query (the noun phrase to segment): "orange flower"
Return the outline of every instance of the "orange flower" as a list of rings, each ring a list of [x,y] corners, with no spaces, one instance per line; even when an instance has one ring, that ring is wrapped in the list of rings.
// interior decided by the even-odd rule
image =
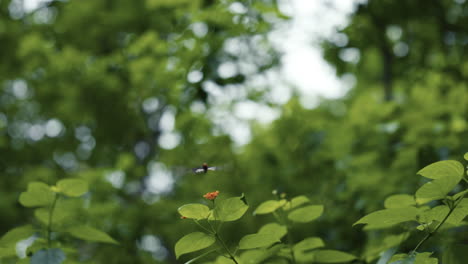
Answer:
[[[203,194],[203,197],[209,200],[213,200],[218,196],[219,192],[220,191],[213,191],[215,192],[210,192],[205,194],[204,196]]]

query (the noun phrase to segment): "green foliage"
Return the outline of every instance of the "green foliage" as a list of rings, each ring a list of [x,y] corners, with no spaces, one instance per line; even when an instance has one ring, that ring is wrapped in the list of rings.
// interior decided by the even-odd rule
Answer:
[[[292,221],[302,223],[306,223],[312,221],[316,219],[322,215],[324,209],[322,205],[311,205],[309,206],[303,207],[292,211],[288,214],[288,218]]]
[[[419,226],[414,226],[406,225],[406,229],[410,230],[415,228],[421,231],[425,231],[426,235],[409,254],[399,254],[395,255],[391,258],[390,263],[397,264],[437,264],[439,259],[431,257],[431,253],[418,253],[418,249],[430,238],[443,227],[446,228],[458,227],[464,225],[463,221],[468,214],[468,198],[464,198],[466,193],[466,189],[458,192],[452,196],[447,195],[460,183],[465,171],[462,165],[456,161],[447,160],[434,163],[429,165],[417,172],[427,178],[433,179],[433,181],[426,183],[416,191],[416,205],[412,196],[408,195],[392,195],[385,200],[385,205],[388,209],[380,210],[369,214],[363,217],[354,224],[367,224],[365,229],[369,230],[374,229],[387,229],[395,225],[410,221],[419,223]],[[366,254],[369,259],[374,255],[398,245],[407,239],[408,233],[403,233],[405,234],[388,236],[381,245],[372,249]],[[434,200],[441,200],[445,204],[435,206],[431,208],[422,204],[433,201]],[[451,253],[445,258],[452,258]]]
[[[19,201],[22,205],[26,207],[49,206],[53,201],[55,197],[55,193],[52,191],[48,185],[40,182],[32,182],[28,184],[28,188],[26,192],[21,193],[20,198],[19,196]]]
[[[87,182],[81,179],[64,179],[57,182],[57,186],[50,186],[44,183],[38,182],[33,182],[29,184],[26,192],[21,193],[19,200],[22,205],[26,207],[41,207],[34,210],[34,214],[40,225],[39,227],[28,225],[15,228],[4,234],[0,241],[0,258],[13,257],[17,256],[16,246],[19,241],[32,237],[35,233],[37,237],[27,251],[32,255],[31,259],[31,263],[38,264],[59,264],[66,260],[65,249],[56,238],[52,238],[52,232],[67,233],[74,237],[82,240],[115,244],[119,243],[104,232],[80,223],[81,205],[77,198],[88,192],[88,186]],[[61,248],[52,248],[52,245],[57,246],[61,246]]]
[[[242,198],[243,197],[235,197],[229,198],[224,200],[218,201],[214,209],[213,214],[216,220],[223,221],[223,222],[234,221],[240,219],[245,213],[248,209],[248,206]]]
[[[193,232],[183,237],[176,243],[175,248],[176,257],[178,258],[182,255],[188,253],[189,253],[203,249],[208,247],[215,243],[215,241],[216,241],[214,237],[201,232]]]
[[[219,201],[217,199],[218,192],[209,193],[203,197],[212,201],[213,209],[201,204],[188,204],[177,209],[184,219],[191,219],[206,232],[195,232],[182,237],[175,245],[176,257],[211,247],[216,241],[219,247],[205,252],[189,261],[188,264],[203,257],[220,248],[227,257],[218,256],[214,263],[263,263],[267,261],[271,263],[296,262],[301,263],[306,262],[337,263],[348,262],[357,258],[353,255],[335,250],[327,250],[317,249],[325,246],[323,240],[317,237],[310,237],[294,244],[291,237],[290,229],[294,223],[305,223],[317,219],[323,212],[323,205],[310,205],[310,200],[304,196],[300,196],[285,200],[286,194],[281,194],[278,200],[268,200],[260,204],[254,211],[253,215],[263,215],[272,214],[278,221],[263,225],[257,233],[244,235],[240,240],[234,252],[230,249],[220,235],[220,229],[223,223],[239,220],[248,208],[244,196],[231,198]]]
[[[184,217],[193,219],[198,220],[205,219],[209,217],[210,211],[209,207],[205,205],[201,204],[187,204],[183,206],[181,206],[178,210],[179,214]]]
[[[58,192],[62,193],[67,196],[74,197],[78,197],[88,192],[88,185],[86,181],[79,179],[65,179],[57,182],[57,186]]]
[[[65,231],[67,232],[74,237],[84,240],[89,241],[99,242],[106,243],[118,244],[118,242],[116,241],[107,234],[101,231],[91,227],[82,225],[77,225],[69,228]]]

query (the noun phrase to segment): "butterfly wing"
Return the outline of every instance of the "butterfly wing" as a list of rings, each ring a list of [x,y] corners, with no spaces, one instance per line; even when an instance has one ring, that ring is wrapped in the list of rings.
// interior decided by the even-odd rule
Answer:
[[[193,172],[198,174],[199,173],[203,173],[204,171],[204,169],[200,167],[198,168],[196,168],[192,169]]]

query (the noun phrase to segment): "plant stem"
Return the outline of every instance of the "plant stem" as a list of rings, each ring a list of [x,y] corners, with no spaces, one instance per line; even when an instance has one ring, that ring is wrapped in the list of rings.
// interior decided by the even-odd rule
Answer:
[[[239,264],[232,253],[231,253],[229,249],[221,238],[218,233],[215,233],[215,236],[218,241],[221,245],[226,251],[228,254],[230,258],[234,263]]]
[[[433,231],[429,232],[417,245],[411,252],[410,255],[414,255],[419,247],[435,234],[446,221],[460,203],[464,198],[465,195],[459,198],[459,199],[450,209],[446,216],[443,219],[436,227]]]
[[[50,207],[48,223],[47,232],[47,239],[48,247],[51,248],[51,239],[52,227],[52,223],[53,215],[56,204],[59,197],[58,193],[57,195],[56,193],[55,196],[51,206]]]

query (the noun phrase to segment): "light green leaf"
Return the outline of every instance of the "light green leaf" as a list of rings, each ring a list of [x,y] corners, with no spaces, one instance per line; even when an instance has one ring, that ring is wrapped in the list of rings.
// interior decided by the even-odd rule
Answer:
[[[324,247],[325,245],[322,239],[318,237],[309,237],[297,243],[293,246],[293,250],[296,256],[300,257],[307,251],[309,251],[313,249]]]
[[[457,161],[451,160],[444,160],[446,161],[441,161],[433,163],[425,167],[416,173],[430,179],[439,179],[449,177],[460,179],[463,177],[464,169],[462,164]]]
[[[302,196],[299,196],[292,198],[290,202],[289,202],[284,206],[284,210],[288,210],[293,209],[302,205],[306,203],[309,203],[310,201],[306,196],[300,195]]]
[[[194,252],[208,247],[212,245],[216,240],[213,236],[200,232],[193,232],[183,237],[176,243],[175,248],[175,252],[177,260],[181,255],[188,253]]]
[[[464,154],[464,159],[468,161],[468,152]]]
[[[89,226],[81,225],[77,225],[79,226],[74,226],[68,229],[67,230],[68,233],[77,238],[88,241],[100,242],[107,243],[118,244],[118,242],[114,240],[114,239],[104,232]]]
[[[415,221],[418,214],[418,209],[414,207],[407,207],[403,208],[397,208],[380,210],[367,215],[363,217],[352,225],[363,224],[367,224],[370,226],[367,228],[383,228],[387,227],[404,222],[411,221]]]
[[[201,204],[187,204],[183,206],[179,208],[178,207],[178,212],[183,216],[189,218],[198,220],[207,218],[210,212],[210,210],[208,206]]]
[[[279,239],[280,239],[285,235],[287,234],[287,228],[284,226],[277,223],[270,223],[261,227],[259,231],[257,232],[260,234],[274,234]]]
[[[40,182],[32,182],[28,184],[27,192],[22,192],[19,198],[19,201],[23,206],[28,207],[46,206],[52,203],[56,195],[50,188],[47,184]]]
[[[78,197],[88,192],[88,183],[85,181],[81,179],[62,179],[64,180],[60,180],[57,184],[57,186],[60,192],[68,196],[73,197]]]
[[[277,242],[280,242],[277,235],[273,234],[260,234],[256,233],[258,234],[253,234],[247,235],[242,238],[239,243],[239,249],[251,249],[263,247],[267,247]]]
[[[324,263],[336,263],[347,262],[357,259],[354,255],[347,253],[335,250],[317,250],[315,251],[314,252],[314,258],[315,262]]]
[[[312,221],[316,219],[322,215],[324,209],[323,205],[310,205],[295,210],[289,213],[287,218],[295,222],[304,223]]]
[[[66,258],[65,254],[61,249],[57,248],[52,248],[54,249],[44,249],[40,250],[33,254],[31,258],[31,264],[61,264]]]
[[[447,177],[439,178],[425,184],[418,189],[415,195],[416,197],[416,202],[419,204],[423,204],[431,201],[445,198],[448,193],[457,185],[461,178],[457,178],[449,176]]]
[[[214,215],[216,219],[225,222],[230,221],[234,221],[241,218],[245,213],[247,211],[248,207],[240,197],[234,197],[219,201],[216,201],[216,205],[214,211]]]
[[[416,203],[414,198],[412,195],[404,194],[398,194],[390,196],[384,201],[384,206],[389,209],[392,208],[400,208],[412,206],[417,204]]]
[[[287,202],[284,200],[279,200],[281,201],[273,200],[269,200],[260,204],[254,212],[254,216],[256,214],[258,215],[271,213],[273,212],[284,205]]]

